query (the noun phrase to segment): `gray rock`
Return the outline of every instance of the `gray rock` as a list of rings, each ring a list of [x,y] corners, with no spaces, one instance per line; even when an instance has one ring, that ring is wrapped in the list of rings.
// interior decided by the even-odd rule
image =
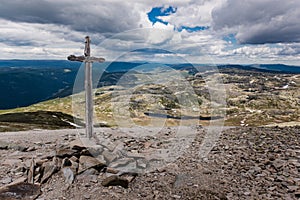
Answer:
[[[3,150],[8,149],[9,143],[2,141],[0,141],[0,149],[1,149]]]
[[[102,153],[102,154],[107,162],[110,163],[117,159],[118,157],[118,155],[114,153],[107,150],[104,150]]]
[[[287,186],[289,192],[294,192],[298,190],[299,188],[299,186]]]
[[[273,161],[272,164],[276,170],[278,170],[285,165],[285,161],[283,160],[277,159]]]
[[[74,180],[74,174],[72,170],[68,167],[65,167],[62,169],[63,173],[63,174],[65,178],[65,182],[69,184],[72,184]]]
[[[116,166],[116,169],[121,171],[124,172],[142,172],[142,170],[137,168],[136,162],[134,161],[132,162],[130,162],[126,165],[122,165]]]
[[[105,167],[106,165],[106,164],[97,159],[93,157],[87,156],[81,156],[79,160],[79,164],[78,173],[79,174],[86,170],[91,168],[95,168],[95,169],[99,170]]]
[[[41,179],[41,183],[43,183],[47,182],[47,181],[52,175],[58,171],[59,171],[60,167],[58,165],[57,158],[54,157],[52,162],[47,162],[42,165],[43,171],[44,172],[43,175]]]
[[[69,160],[74,162],[78,162],[78,158],[74,156],[72,156]]]
[[[79,163],[75,162],[71,160],[69,161],[71,161],[71,165],[70,169],[75,173],[73,174],[77,174],[78,169],[79,167]]]
[[[83,175],[99,175],[99,173],[96,169],[92,168],[88,169],[81,173]]]
[[[108,177],[103,180],[101,184],[106,187],[111,186],[121,186],[125,188],[128,188],[129,182],[126,178],[123,178],[116,175],[111,175],[113,176]]]
[[[77,151],[69,149],[58,149],[56,152],[56,156],[60,158],[62,158],[69,157],[69,158],[73,156],[77,153]]]
[[[134,162],[135,162],[135,160],[131,158],[123,158],[121,159],[114,161],[116,162],[111,163],[110,167],[115,168],[123,167],[129,165],[129,163]]]
[[[21,183],[12,184],[4,187],[0,188],[0,199],[3,200],[26,199],[35,199],[39,196],[41,192],[40,190],[40,186],[35,184],[21,182]]]
[[[137,167],[144,169],[147,167],[147,161],[144,159],[140,159],[136,161],[137,163]]]
[[[34,175],[35,171],[35,162],[33,158],[30,163],[30,166],[28,170],[27,177],[27,181],[28,183],[32,183],[32,184],[34,183],[34,179],[35,173]]]
[[[77,150],[81,150],[80,151],[84,149],[86,149],[86,147],[83,143],[82,140],[78,139],[75,140],[74,139],[71,143],[70,141],[70,145],[69,145],[71,149]]]
[[[29,147],[20,146],[22,145],[13,144],[9,144],[8,148],[11,149],[18,151],[25,152],[28,148]]]
[[[34,176],[34,183],[40,182],[42,174],[41,173],[40,171],[39,173]]]
[[[11,185],[17,184],[20,183],[28,181],[27,180],[27,178],[25,177],[21,177],[19,178],[18,178],[14,180],[12,180],[14,181],[9,184]]]
[[[2,165],[3,165],[12,166],[10,167],[16,166],[20,164],[21,164],[21,160],[19,159],[6,159],[6,161],[5,159],[3,163],[2,161]]]
[[[8,184],[12,182],[12,178],[11,177],[8,177],[1,179],[0,182],[4,184]]]
[[[113,174],[116,174],[120,172],[119,170],[113,168],[107,167],[105,170],[105,172]]]
[[[84,183],[85,185],[85,187],[90,187],[91,185],[91,183],[89,182],[96,183],[98,182],[98,175],[87,175],[83,173],[79,175],[75,178],[79,181]]]
[[[28,148],[27,149],[26,151],[28,152],[37,150],[36,149],[35,146],[32,146]]]

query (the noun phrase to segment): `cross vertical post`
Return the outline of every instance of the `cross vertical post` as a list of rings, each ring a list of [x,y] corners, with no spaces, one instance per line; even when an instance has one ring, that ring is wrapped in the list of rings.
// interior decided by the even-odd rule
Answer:
[[[85,126],[86,136],[90,139],[92,138],[94,134],[93,129],[93,111],[94,113],[93,104],[93,98],[92,91],[93,87],[92,82],[92,63],[95,62],[104,62],[105,60],[106,59],[102,58],[91,57],[90,52],[90,40],[89,36],[85,36],[85,43],[84,56],[78,56],[72,55],[68,56],[68,60],[73,61],[77,61],[86,63],[85,64]]]
[[[93,134],[93,103],[92,86],[93,88],[92,81],[92,66],[90,62],[86,62],[85,65],[85,105],[85,112],[86,130],[86,134],[88,138],[91,138]]]

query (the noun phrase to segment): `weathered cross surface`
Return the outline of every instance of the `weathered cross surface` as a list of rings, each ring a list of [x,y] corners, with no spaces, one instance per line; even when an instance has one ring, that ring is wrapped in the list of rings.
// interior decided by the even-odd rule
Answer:
[[[85,117],[86,131],[86,135],[88,138],[92,138],[94,133],[93,132],[93,102],[92,87],[93,89],[92,80],[92,63],[95,62],[104,62],[105,60],[106,59],[102,58],[91,57],[91,52],[90,45],[91,41],[88,35],[85,38],[85,46],[84,55],[82,56],[78,56],[72,55],[68,56],[68,60],[73,61],[84,62],[85,64]]]

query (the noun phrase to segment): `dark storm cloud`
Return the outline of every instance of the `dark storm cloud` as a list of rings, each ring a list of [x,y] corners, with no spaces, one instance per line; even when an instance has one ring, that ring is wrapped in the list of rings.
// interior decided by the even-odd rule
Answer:
[[[130,8],[130,4],[125,2],[107,1],[77,1],[63,0],[59,1],[41,0],[20,0],[6,1],[0,0],[0,18],[17,22],[23,22],[65,25],[76,31],[103,33],[114,33],[136,28],[138,27],[139,13],[135,12]],[[133,12],[127,12],[131,10]]]
[[[300,0],[284,0],[286,1],[278,0],[229,0],[222,6],[214,9],[212,13],[213,23],[213,27],[215,31],[231,33],[236,33],[236,39],[241,43],[255,44],[272,43],[281,43],[300,42]]]

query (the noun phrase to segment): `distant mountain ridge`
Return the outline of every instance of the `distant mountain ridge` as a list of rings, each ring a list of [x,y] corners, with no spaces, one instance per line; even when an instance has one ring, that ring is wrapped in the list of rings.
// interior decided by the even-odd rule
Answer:
[[[0,109],[7,109],[26,106],[43,101],[59,97],[64,97],[72,94],[74,82],[81,65],[81,63],[62,60],[0,60],[0,92],[1,96],[0,101]],[[128,71],[146,63],[113,62],[111,63],[106,63],[108,66],[103,73],[101,78],[96,87],[98,87],[116,84],[120,77]],[[276,65],[219,65],[219,69],[226,68],[245,68],[264,72],[273,71],[281,73],[300,73],[300,67],[281,65]],[[165,64],[168,66],[178,70],[193,70],[195,65],[198,69],[205,68],[209,68],[209,65],[193,64]],[[99,70],[95,64],[94,70]]]

